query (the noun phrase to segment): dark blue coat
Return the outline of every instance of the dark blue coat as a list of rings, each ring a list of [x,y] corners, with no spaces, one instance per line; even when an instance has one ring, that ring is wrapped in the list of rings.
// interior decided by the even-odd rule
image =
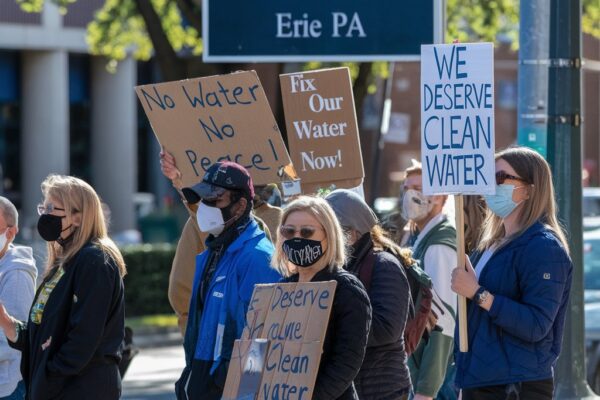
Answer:
[[[458,353],[458,332],[455,336],[455,354],[457,367],[456,382],[458,387],[466,388],[505,384],[517,382],[547,379],[553,377],[553,368],[560,352],[564,325],[572,278],[572,264],[569,256],[555,235],[542,224],[538,222],[493,254],[480,275],[479,283],[495,296],[489,313],[474,302],[468,301],[468,321],[469,353]],[[474,267],[479,258],[476,254],[472,259]]]

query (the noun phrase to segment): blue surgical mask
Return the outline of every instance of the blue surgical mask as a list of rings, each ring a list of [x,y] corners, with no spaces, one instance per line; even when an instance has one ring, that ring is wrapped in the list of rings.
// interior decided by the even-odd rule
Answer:
[[[503,184],[499,185],[496,185],[496,195],[484,195],[487,204],[491,211],[498,216],[503,219],[510,215],[515,208],[520,204],[513,201],[512,197],[514,189],[516,189],[515,185],[509,184]]]

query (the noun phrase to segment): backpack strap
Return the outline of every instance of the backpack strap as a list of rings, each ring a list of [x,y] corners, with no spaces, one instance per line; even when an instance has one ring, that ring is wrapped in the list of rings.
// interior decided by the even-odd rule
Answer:
[[[371,284],[374,266],[376,261],[376,256],[372,248],[366,255],[358,273],[358,277],[365,287],[367,292],[369,292]]]

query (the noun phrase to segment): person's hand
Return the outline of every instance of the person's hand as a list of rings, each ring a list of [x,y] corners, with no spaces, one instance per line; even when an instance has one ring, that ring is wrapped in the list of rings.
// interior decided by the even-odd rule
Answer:
[[[432,400],[433,398],[428,396],[422,395],[417,393],[417,394],[414,395],[413,400]]]
[[[161,152],[159,153],[161,170],[164,176],[171,180],[174,186],[180,189],[182,185],[181,180],[181,173],[176,165],[175,159],[170,153],[165,150],[164,146],[161,146]]]
[[[454,292],[470,299],[474,296],[479,287],[478,281],[474,270],[472,266],[468,257],[465,256],[466,260],[465,264],[466,268],[456,268],[452,271],[451,288]]]
[[[0,326],[4,331],[6,337],[10,340],[14,342],[16,338],[16,334],[15,321],[13,317],[9,315],[2,303],[0,303]]]

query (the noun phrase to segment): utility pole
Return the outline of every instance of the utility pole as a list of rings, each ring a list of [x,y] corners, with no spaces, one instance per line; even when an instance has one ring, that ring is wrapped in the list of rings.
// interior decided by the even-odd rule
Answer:
[[[520,2],[519,56],[518,85],[518,144],[532,148],[545,157],[547,153],[547,135],[548,79],[550,16],[549,0],[529,0]]]
[[[565,326],[563,345],[555,375],[555,398],[560,400],[596,398],[586,382],[584,343],[583,260],[582,227],[582,213],[581,88],[581,0],[550,0],[550,40],[548,66],[548,154],[547,158],[552,168],[560,219],[567,231],[574,268],[572,280],[571,295]]]

